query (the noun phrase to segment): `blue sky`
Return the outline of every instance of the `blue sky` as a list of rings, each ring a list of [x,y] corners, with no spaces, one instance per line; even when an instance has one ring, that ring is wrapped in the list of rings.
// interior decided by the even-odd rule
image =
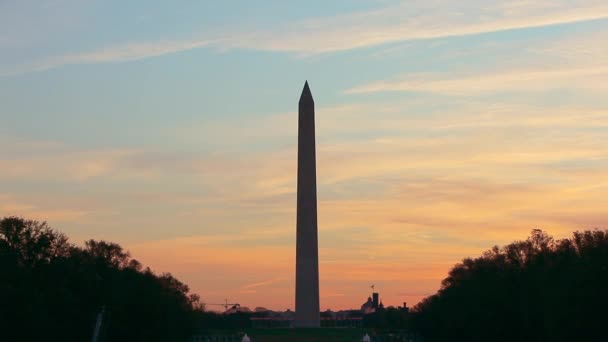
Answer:
[[[291,307],[293,303],[293,266],[295,235],[296,106],[304,81],[309,80],[317,108],[317,122],[322,308],[357,307],[367,295],[368,282],[376,284],[388,303],[414,302],[434,292],[452,264],[494,245],[525,238],[531,229],[540,227],[560,238],[577,229],[605,227],[608,108],[608,4],[604,1],[347,1],[184,2],[50,1],[0,1],[0,215],[19,215],[47,221],[79,243],[90,237],[122,243],[135,257],[158,271],[171,271],[211,303],[229,297],[249,306]],[[262,290],[273,287],[273,296]]]

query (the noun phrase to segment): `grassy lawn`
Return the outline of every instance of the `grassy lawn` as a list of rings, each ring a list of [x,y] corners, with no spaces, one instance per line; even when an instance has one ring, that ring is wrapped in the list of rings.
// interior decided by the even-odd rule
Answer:
[[[253,342],[324,342],[328,341],[337,342],[350,342],[361,341],[364,334],[369,332],[364,329],[354,328],[304,328],[300,329],[296,328],[263,328],[253,329],[244,330]]]
[[[262,329],[252,330],[250,335],[255,342],[271,342],[287,341],[300,342],[323,342],[327,341],[346,342],[360,341],[365,333],[364,329],[346,328],[334,328],[302,329],[292,328],[290,329]]]

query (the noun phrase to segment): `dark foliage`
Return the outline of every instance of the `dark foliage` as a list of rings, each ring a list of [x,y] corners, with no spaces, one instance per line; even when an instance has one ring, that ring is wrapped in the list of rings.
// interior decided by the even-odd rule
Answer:
[[[87,241],[83,248],[70,244],[65,236],[51,229],[47,224],[15,217],[0,219],[0,341],[90,341],[98,313],[105,307],[104,322],[100,341],[186,341],[190,335],[198,302],[198,295],[188,295],[189,288],[169,274],[156,275],[149,268],[143,269],[141,265],[117,244],[92,240]]]
[[[373,313],[367,314],[363,316],[363,327],[375,329],[381,331],[392,331],[409,330],[409,310],[406,308],[397,308],[390,306],[386,308],[380,308]]]
[[[604,340],[607,333],[605,326],[608,304],[608,231],[587,231],[574,233],[572,238],[556,241],[550,236],[539,230],[533,230],[531,235],[526,241],[518,241],[501,248],[495,247],[475,259],[465,259],[454,267],[443,281],[438,293],[425,299],[414,308],[414,323],[426,341],[594,341]]]

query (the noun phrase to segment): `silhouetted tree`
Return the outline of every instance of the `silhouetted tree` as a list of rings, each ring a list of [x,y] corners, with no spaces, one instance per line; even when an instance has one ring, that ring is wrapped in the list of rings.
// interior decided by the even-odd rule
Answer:
[[[574,233],[572,238],[556,241],[542,230],[533,230],[531,235],[526,241],[517,241],[501,248],[495,246],[476,259],[467,258],[453,268],[442,282],[439,293],[426,298],[414,308],[414,325],[424,336],[426,341],[462,340],[476,341],[600,341],[606,333],[604,328],[605,312],[608,302],[608,232],[599,230]]]
[[[372,328],[377,329],[380,331],[394,331],[409,330],[409,313],[407,309],[390,306],[386,308],[378,308],[375,312],[363,315],[363,326],[367,328]]]
[[[103,241],[88,240],[83,248],[72,245],[64,235],[51,229],[47,224],[15,217],[8,217],[0,220],[0,266],[3,274],[0,283],[0,341],[87,341],[91,339],[97,314],[105,306],[103,341],[187,341],[194,325],[195,311],[201,309],[198,295],[189,295],[188,287],[168,273],[157,275],[134,259],[117,244]]]

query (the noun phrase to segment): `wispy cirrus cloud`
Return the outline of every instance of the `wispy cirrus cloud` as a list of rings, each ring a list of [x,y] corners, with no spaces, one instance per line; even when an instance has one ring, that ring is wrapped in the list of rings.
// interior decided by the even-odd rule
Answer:
[[[373,46],[393,42],[411,40],[461,36],[509,30],[540,27],[608,18],[608,3],[599,0],[585,1],[489,1],[474,0],[451,2],[432,0],[430,1],[405,1],[397,4],[374,10],[344,14],[325,18],[314,18],[290,24],[279,30],[267,31],[254,31],[249,34],[230,38],[223,43],[238,48],[245,48],[312,54],[333,52]]]
[[[535,42],[520,49],[518,56],[505,55],[492,47],[486,47],[485,53],[493,56],[496,66],[492,68],[478,68],[470,65],[466,71],[452,72],[418,72],[406,73],[394,78],[374,81],[345,90],[345,94],[358,94],[382,92],[422,92],[452,95],[484,95],[497,92],[534,92],[561,89],[584,91],[590,94],[608,90],[608,67],[603,62],[608,54],[608,45],[601,43],[608,40],[608,35],[604,32],[597,32],[583,36],[568,34],[556,40]]]
[[[166,40],[162,40],[155,42],[137,42],[105,47],[96,50],[55,56],[9,68],[0,69],[0,76],[5,76],[19,74],[26,72],[39,71],[46,70],[65,65],[124,62],[137,60],[180,52],[206,46],[212,44],[213,40],[207,40],[201,39],[199,40],[180,41]]]
[[[82,221],[87,215],[91,214],[91,211],[74,208],[51,206],[43,206],[35,204],[26,203],[12,195],[0,193],[0,217],[7,216],[19,216],[42,221],[67,222],[73,222]]]
[[[476,95],[497,92],[528,91],[543,91],[562,88],[600,91],[608,89],[608,67],[601,66],[593,67],[578,67],[562,69],[528,70],[521,70],[501,71],[490,73],[472,73],[464,75],[428,73],[418,74],[411,74],[397,80],[379,81],[345,90],[346,94],[355,94],[396,91],[421,92],[462,95]]]
[[[393,42],[471,35],[508,30],[549,26],[608,18],[608,3],[599,0],[577,1],[491,1],[471,0],[455,2],[415,0],[361,12],[347,13],[329,17],[310,18],[286,24],[274,23],[272,29],[261,29],[254,27],[225,27],[222,34],[220,28],[213,28],[213,33],[207,33],[191,39],[169,39],[121,43],[83,52],[74,52],[38,58],[26,63],[6,66],[0,69],[0,76],[4,76],[50,69],[64,65],[120,62],[136,60],[170,54],[202,47],[211,47],[223,50],[230,49],[246,49],[293,53],[300,55],[310,55],[335,52],[370,47]]]
[[[50,179],[55,180],[85,182],[94,178],[103,177],[141,177],[145,175],[140,170],[126,174],[129,167],[125,167],[129,159],[139,152],[134,149],[112,149],[83,151],[79,150],[73,150],[65,147],[60,149],[38,155],[29,155],[25,154],[6,158],[0,158],[0,180],[9,179],[15,180],[38,179]]]
[[[262,287],[266,287],[273,284],[283,281],[287,278],[283,277],[276,277],[278,278],[273,278],[266,280],[247,284],[243,286],[242,287],[243,290],[254,290],[257,288]]]

